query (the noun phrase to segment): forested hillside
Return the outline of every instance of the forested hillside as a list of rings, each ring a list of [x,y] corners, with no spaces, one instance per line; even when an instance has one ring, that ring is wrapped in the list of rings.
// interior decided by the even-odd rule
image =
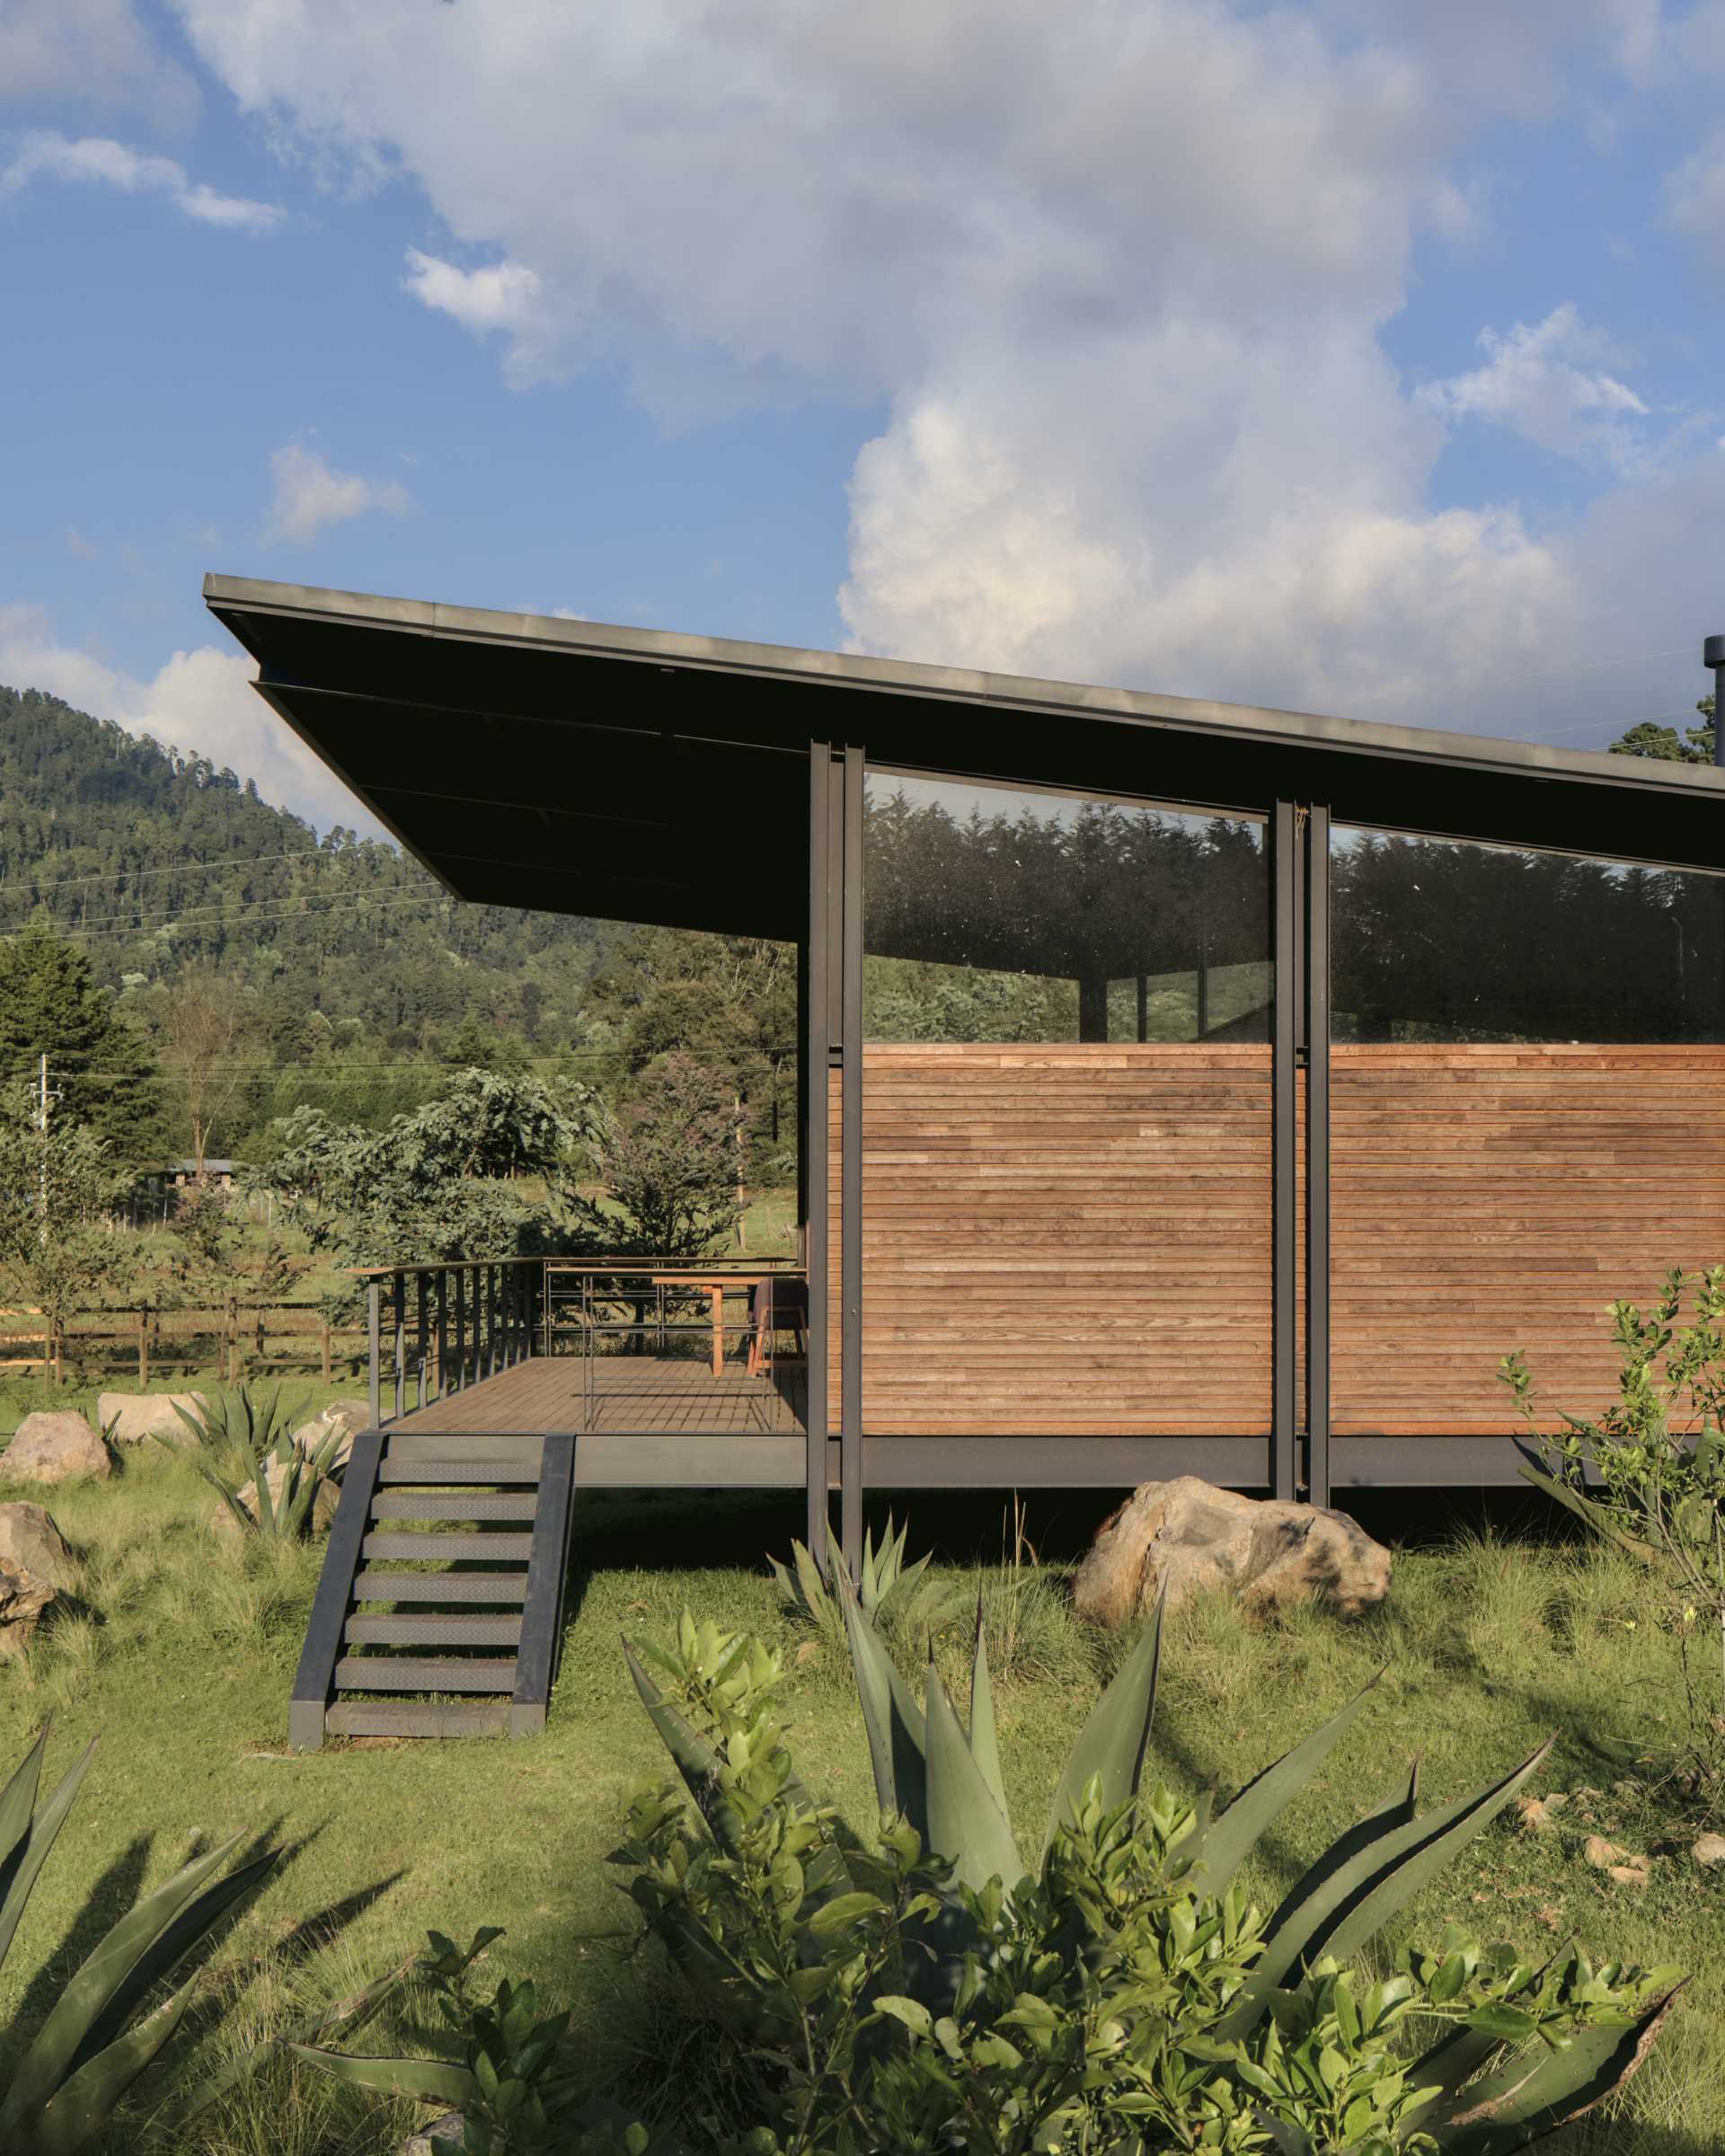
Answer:
[[[215,981],[243,988],[239,1031],[220,1061],[249,1060],[248,1081],[215,1135],[222,1150],[240,1151],[275,1116],[302,1099],[370,1120],[427,1097],[455,1061],[562,1061],[593,1040],[585,992],[616,932],[577,919],[456,904],[394,847],[337,827],[320,838],[306,822],[261,800],[252,782],[86,716],[39,692],[0,687],[0,936],[45,916],[87,957],[92,975],[144,1033],[161,1042],[179,985]]]

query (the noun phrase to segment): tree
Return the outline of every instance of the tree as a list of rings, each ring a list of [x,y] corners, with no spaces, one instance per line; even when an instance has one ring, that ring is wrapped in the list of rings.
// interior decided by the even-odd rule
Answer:
[[[510,1079],[483,1070],[457,1073],[443,1098],[394,1118],[381,1130],[334,1123],[320,1110],[304,1107],[279,1123],[272,1178],[314,1247],[349,1266],[498,1259],[548,1248],[571,1233],[567,1215],[580,1210],[571,1193],[575,1155],[590,1133],[587,1090],[568,1080]],[[518,1178],[544,1177],[548,1196],[532,1197]]]
[[[740,1213],[735,1185],[737,1152],[742,1118],[730,1073],[680,1053],[668,1056],[643,1073],[624,1103],[601,1112],[594,1145],[596,1162],[609,1196],[623,1215],[624,1254],[680,1257],[703,1255],[734,1233]]]
[[[187,971],[169,991],[165,1013],[164,1061],[177,1083],[190,1128],[194,1173],[201,1179],[212,1132],[224,1125],[243,1098],[253,1072],[245,1056],[258,1037],[256,1020],[244,987],[235,976],[207,964]]]
[[[15,1082],[0,1091],[0,1284],[8,1296],[41,1313],[45,1321],[45,1355],[58,1362],[67,1319],[95,1298],[124,1264],[124,1247],[105,1225],[105,1216],[130,1185],[131,1174],[88,1125],[50,1115],[46,1129],[29,1085]]]
[[[1639,722],[1610,745],[1610,752],[1653,759],[1712,764],[1715,753],[1715,698],[1709,695],[1697,701],[1696,709],[1705,723],[1699,727],[1686,728],[1681,739],[1674,728],[1650,721]]]
[[[733,1168],[740,1183],[746,1142],[777,1171],[785,1133],[795,1127],[794,1090],[798,1028],[795,948],[770,941],[645,928],[635,931],[593,983],[590,1009],[610,1027],[620,1067],[613,1091],[622,1098],[646,1068],[669,1054],[693,1055],[706,1069],[728,1074],[737,1114]]]
[[[39,913],[16,934],[0,941],[0,1083],[36,1080],[43,1054],[47,1054],[54,1120],[87,1129],[117,1163],[137,1167],[159,1156],[164,1137],[159,1080],[148,1046],[94,981],[86,954],[58,934],[47,916]]]

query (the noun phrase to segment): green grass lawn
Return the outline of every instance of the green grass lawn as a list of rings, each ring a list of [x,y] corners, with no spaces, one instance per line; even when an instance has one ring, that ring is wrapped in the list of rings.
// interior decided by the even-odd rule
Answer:
[[[606,1857],[632,1790],[667,1768],[622,1668],[617,1634],[666,1631],[686,1604],[785,1648],[787,1714],[804,1779],[860,1826],[872,1819],[871,1784],[845,1667],[781,1612],[761,1560],[797,1531],[793,1507],[692,1498],[589,1499],[581,1504],[570,1630],[546,1737],[534,1743],[353,1744],[296,1758],[284,1747],[288,1694],[319,1553],[231,1553],[206,1533],[212,1495],[183,1461],[155,1454],[108,1484],[38,1493],[84,1553],[86,1613],[62,1621],[22,1666],[0,1666],[0,1764],[8,1768],[51,1714],[50,1774],[99,1732],[102,1748],[20,1931],[0,1992],[0,2021],[34,2025],[95,1936],[139,1891],[181,1862],[193,1838],[247,1830],[287,1852],[274,1878],[211,1961],[203,2040],[211,2056],[388,1968],[434,1926],[460,1939],[488,1922],[508,1927],[493,1959],[573,2009],[580,2055],[597,2081],[648,2107],[675,2081],[679,2034]],[[1451,1914],[1486,1935],[1552,1948],[1573,1930],[1594,1955],[1683,1962],[1696,1976],[1622,2115],[1568,2145],[1637,2156],[1700,2156],[1725,2145],[1725,1873],[1703,1874],[1684,1853],[1694,1834],[1656,1773],[1681,1733],[1676,1657],[1632,1568],[1589,1551],[1480,1539],[1402,1554],[1390,1603],[1372,1619],[1347,1624],[1321,1614],[1251,1624],[1225,1604],[1197,1604],[1169,1621],[1156,1763],[1172,1783],[1243,1780],[1388,1666],[1355,1734],[1269,1851],[1269,1863],[1291,1872],[1423,1750],[1425,1795],[1438,1804],[1507,1767],[1554,1731],[1558,1745],[1538,1787],[1579,1791],[1556,1832],[1499,1824],[1410,1913],[1412,1931],[1433,1938]],[[1042,1567],[1012,1596],[985,1567],[1007,1780],[1021,1820],[1042,1815],[1063,1754],[1119,1650],[1068,1618],[1062,1567]],[[174,2148],[322,2155],[394,2149],[407,2119],[279,2065]],[[1579,1844],[1589,1830],[1656,1858],[1644,1891],[1612,1885],[1586,1863]],[[930,1503],[918,1517],[994,1541],[997,1515]],[[965,1644],[956,1632],[940,1648],[957,1675]],[[411,2015],[384,2037],[415,2040]]]

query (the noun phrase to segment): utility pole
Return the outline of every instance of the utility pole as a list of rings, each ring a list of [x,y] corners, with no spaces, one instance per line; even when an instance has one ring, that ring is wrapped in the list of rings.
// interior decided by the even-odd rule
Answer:
[[[49,1080],[49,1056],[44,1051],[40,1057],[39,1146],[40,1178],[39,1199],[40,1239],[45,1248],[49,1239],[49,1177],[48,1154],[50,1097]]]
[[[1713,723],[1715,738],[1712,760],[1715,767],[1725,768],[1725,635],[1711,635],[1703,641],[1703,665],[1712,670],[1714,680],[1714,706]]]

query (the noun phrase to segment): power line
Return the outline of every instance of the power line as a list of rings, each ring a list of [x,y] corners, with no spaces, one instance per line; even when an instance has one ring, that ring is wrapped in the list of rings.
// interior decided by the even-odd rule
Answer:
[[[134,881],[164,875],[202,873],[216,870],[222,871],[293,860],[344,862],[354,858],[351,853],[326,853],[314,845],[270,855],[242,854],[217,858],[209,862],[185,862],[104,874],[59,879],[45,888],[52,889],[71,888],[92,883]],[[0,896],[7,895],[10,883],[17,879],[0,879]],[[397,862],[402,858],[392,849],[384,849]]]

